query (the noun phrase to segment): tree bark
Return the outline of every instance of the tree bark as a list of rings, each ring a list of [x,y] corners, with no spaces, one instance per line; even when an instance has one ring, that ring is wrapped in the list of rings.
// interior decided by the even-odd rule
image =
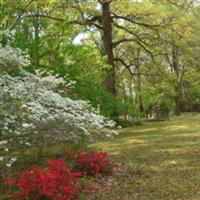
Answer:
[[[113,50],[112,37],[112,20],[110,10],[110,2],[108,1],[103,1],[101,2],[102,12],[102,27],[103,27],[102,31],[103,49],[104,53],[107,57],[108,64],[112,67],[109,70],[108,68],[108,73],[105,82],[105,86],[108,92],[115,96],[116,94],[116,86],[115,67]]]
[[[181,111],[181,87],[180,87],[181,85],[179,81],[179,52],[177,47],[175,46],[173,46],[172,49],[172,63],[173,71],[176,77],[176,82],[174,83],[175,85],[175,100],[174,98],[175,104],[175,113],[176,115],[180,115]]]
[[[180,115],[181,113],[181,91],[179,90],[181,90],[180,86],[176,86],[175,89],[176,94],[175,99],[175,113],[176,115]]]
[[[39,27],[39,12],[38,9],[34,20],[34,31],[35,37],[34,48],[33,53],[34,51],[34,64],[37,68],[39,65],[39,30],[40,32]]]
[[[142,91],[141,75],[140,70],[140,49],[138,49],[137,52],[137,60],[135,64],[136,74],[137,84],[136,88],[137,86],[137,99],[138,103],[139,111],[141,114],[144,113],[144,108],[143,104]]]
[[[138,100],[139,108],[139,112],[142,113],[144,112],[144,108],[143,103],[142,96],[141,92],[142,94],[141,83],[141,74],[140,76],[139,72],[138,70],[137,79],[137,86]]]

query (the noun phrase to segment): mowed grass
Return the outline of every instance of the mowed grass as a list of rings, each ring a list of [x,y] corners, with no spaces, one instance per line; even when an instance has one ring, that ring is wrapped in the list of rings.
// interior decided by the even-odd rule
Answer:
[[[123,163],[123,173],[115,179],[108,190],[105,189],[105,192],[96,199],[111,200],[169,200],[200,200],[200,114],[188,114],[170,120],[165,122],[151,122],[141,126],[133,127],[119,130],[119,136],[112,141],[100,142],[92,145],[92,147],[99,148],[113,155]]]

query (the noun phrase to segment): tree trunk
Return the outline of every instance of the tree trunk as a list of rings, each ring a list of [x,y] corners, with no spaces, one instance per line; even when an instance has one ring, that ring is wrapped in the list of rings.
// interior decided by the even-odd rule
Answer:
[[[34,53],[34,64],[37,68],[39,65],[39,14],[38,9],[37,11],[34,23],[34,33],[35,37],[34,46],[34,51],[33,49]]]
[[[175,46],[173,46],[172,49],[172,63],[173,71],[176,77],[176,82],[174,83],[175,85],[175,90],[176,94],[174,99],[175,103],[175,113],[176,115],[180,115],[181,111],[181,89],[179,79],[179,71],[180,73],[179,66],[179,51],[177,47]]]
[[[141,113],[144,113],[144,109],[142,95],[141,79],[140,68],[140,51],[138,48],[137,53],[137,60],[135,64],[136,70],[136,75],[137,73],[136,77],[137,83],[135,84],[137,84],[136,88],[137,92],[137,97],[136,97],[139,109],[140,114]]]
[[[175,103],[175,113],[176,115],[180,115],[181,113],[181,95],[180,90],[181,90],[180,86],[176,86],[175,92],[176,90]]]
[[[181,104],[180,99],[178,96],[175,100],[175,113],[176,115],[180,115],[181,111]]]
[[[105,86],[108,92],[115,96],[116,94],[116,85],[115,68],[114,57],[113,53],[112,36],[112,20],[110,10],[110,2],[108,1],[103,1],[101,2],[102,12],[102,26],[103,28],[102,33],[103,47],[104,53],[107,57],[108,64],[112,67],[108,71],[107,77],[105,81]]]
[[[144,112],[144,109],[142,97],[141,91],[142,93],[141,84],[141,74],[140,76],[139,71],[137,68],[137,88],[138,98],[139,112],[142,113]]]

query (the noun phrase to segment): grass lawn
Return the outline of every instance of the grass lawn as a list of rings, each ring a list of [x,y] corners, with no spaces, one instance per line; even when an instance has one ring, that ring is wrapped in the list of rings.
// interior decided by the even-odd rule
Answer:
[[[200,114],[188,114],[170,120],[165,122],[151,122],[141,126],[123,129],[119,131],[119,136],[111,141],[99,142],[90,146],[100,148],[114,156],[120,162],[118,171],[111,176],[100,178],[97,182],[96,193],[91,199],[106,200],[178,200],[200,200]]]

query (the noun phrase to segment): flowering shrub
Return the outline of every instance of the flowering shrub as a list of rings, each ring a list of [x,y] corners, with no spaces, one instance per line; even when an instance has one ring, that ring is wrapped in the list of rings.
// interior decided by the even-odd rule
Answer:
[[[38,200],[43,198],[47,198],[53,200],[68,200],[77,199],[80,192],[80,188],[77,182],[77,177],[79,177],[81,173],[73,172],[65,166],[63,160],[49,160],[46,168],[42,169],[35,167],[30,168],[26,170],[19,174],[17,174],[11,179],[6,181],[6,186],[11,186],[15,188],[15,192],[11,192],[8,196],[12,199],[29,199]]]
[[[76,165],[79,169],[87,174],[97,175],[98,174],[101,172],[105,172],[109,171],[111,167],[111,163],[106,153],[101,151],[85,152],[87,151],[81,150],[77,152],[75,156],[75,163]]]
[[[1,156],[0,154],[0,165],[4,162],[6,166],[11,167],[14,162],[18,159],[17,156],[10,158],[11,150],[15,150],[23,152],[28,148],[34,148],[41,152],[44,146],[61,141],[73,141],[75,144],[82,140],[91,138],[90,130],[95,129],[99,129],[103,132],[108,134],[110,132],[107,128],[115,126],[113,122],[100,115],[98,111],[91,106],[88,101],[74,100],[63,96],[74,83],[73,81],[66,82],[63,78],[56,76],[51,73],[42,73],[37,70],[34,74],[24,71],[25,67],[30,64],[28,57],[20,50],[16,50],[10,47],[1,47],[0,52],[1,53],[0,60],[0,67],[3,66],[3,69],[11,67],[11,62],[13,67],[19,70],[18,72],[11,76],[8,72],[10,70],[5,70],[0,76],[0,133],[1,131],[0,148],[4,150]]]
[[[14,70],[16,69],[14,68],[22,68],[27,66],[30,65],[30,59],[29,55],[22,51],[21,49],[17,48],[13,48],[9,46],[3,47],[0,46],[0,67],[3,67],[5,71],[11,72],[9,71]]]

